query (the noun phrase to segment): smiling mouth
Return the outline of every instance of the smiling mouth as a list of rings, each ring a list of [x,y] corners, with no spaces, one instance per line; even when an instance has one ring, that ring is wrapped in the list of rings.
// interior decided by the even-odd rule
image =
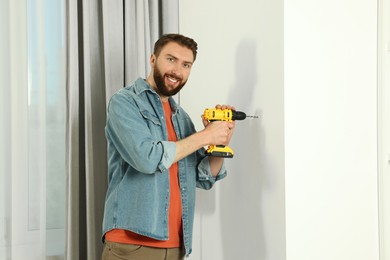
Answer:
[[[176,83],[178,80],[175,78],[167,77],[168,80],[174,83]]]
[[[172,75],[167,75],[166,77],[167,81],[173,84],[177,84],[181,79],[180,79],[176,77],[170,76]]]

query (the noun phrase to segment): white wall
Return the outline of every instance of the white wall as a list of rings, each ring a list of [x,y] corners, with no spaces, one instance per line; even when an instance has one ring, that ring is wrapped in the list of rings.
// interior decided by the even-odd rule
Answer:
[[[212,191],[199,191],[198,196],[194,243],[194,252],[189,259],[220,260],[255,259],[259,260],[264,259],[277,260],[285,259],[285,225],[284,180],[283,83],[283,10],[282,1],[248,0],[226,2],[221,0],[215,1],[180,1],[180,32],[194,38],[199,43],[199,53],[188,83],[181,93],[180,100],[182,105],[197,122],[198,129],[202,129],[200,116],[205,108],[224,103],[230,104],[247,113],[259,115],[260,119],[251,119],[237,122],[235,134],[231,146],[235,153],[235,157],[228,160],[229,176],[218,184]]]
[[[378,30],[379,34],[378,53],[379,57],[378,66],[379,71],[378,80],[378,121],[379,119],[378,147],[379,185],[379,202],[380,212],[379,210],[380,232],[381,260],[386,260],[390,259],[390,176],[390,19],[389,15],[390,11],[390,0],[378,0],[379,10],[379,26]]]
[[[349,259],[373,260],[378,259],[377,144],[377,89],[376,84],[377,46],[377,6],[375,1],[331,0],[322,1],[300,0],[286,0],[285,5],[285,127],[286,199],[287,253],[288,259],[312,260]]]
[[[238,122],[232,147],[237,155],[228,161],[230,175],[211,192],[199,192],[195,230],[193,259],[348,260],[379,260],[378,246],[377,133],[376,67],[377,47],[376,1],[329,0],[325,1],[297,0],[274,1],[258,0],[234,1],[195,1],[181,1],[180,6],[180,32],[195,38],[199,44],[199,57],[194,66],[190,80],[180,96],[182,106],[196,119],[205,108],[220,103],[229,103],[248,113],[261,115],[261,119]]]

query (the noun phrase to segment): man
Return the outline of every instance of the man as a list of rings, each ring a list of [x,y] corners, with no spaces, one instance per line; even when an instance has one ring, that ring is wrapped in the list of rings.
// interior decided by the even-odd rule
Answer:
[[[203,118],[204,129],[197,133],[187,113],[177,105],[171,96],[175,95],[186,83],[197,54],[197,44],[194,40],[179,34],[169,34],[161,37],[155,44],[153,53],[150,58],[151,72],[146,80],[139,78],[132,85],[118,91],[110,100],[107,117],[106,136],[108,143],[108,156],[109,184],[106,196],[103,230],[105,245],[102,259],[145,259],[149,260],[160,259],[182,259],[191,253],[192,234],[195,200],[195,187],[210,189],[216,181],[227,176],[222,157],[205,156],[203,147],[212,144],[221,144],[228,145],[234,129],[234,122],[209,122]],[[217,105],[216,108],[235,108],[225,105]]]

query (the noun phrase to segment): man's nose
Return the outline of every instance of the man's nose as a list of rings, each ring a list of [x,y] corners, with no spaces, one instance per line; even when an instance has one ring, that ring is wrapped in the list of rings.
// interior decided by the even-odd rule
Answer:
[[[179,63],[175,63],[172,68],[172,72],[171,72],[173,75],[180,76],[182,75],[182,67]]]

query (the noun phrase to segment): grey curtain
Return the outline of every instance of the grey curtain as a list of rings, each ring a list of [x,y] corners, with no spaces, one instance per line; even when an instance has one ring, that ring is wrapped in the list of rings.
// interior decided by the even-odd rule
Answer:
[[[73,260],[94,260],[99,259],[102,251],[101,228],[107,180],[106,142],[104,132],[107,103],[112,94],[138,77],[146,77],[149,72],[149,57],[154,43],[161,34],[172,32],[178,32],[178,0],[165,1],[151,0],[70,0],[66,2],[67,14],[67,128],[66,139],[67,147],[66,157],[67,173],[67,214],[66,259]]]

